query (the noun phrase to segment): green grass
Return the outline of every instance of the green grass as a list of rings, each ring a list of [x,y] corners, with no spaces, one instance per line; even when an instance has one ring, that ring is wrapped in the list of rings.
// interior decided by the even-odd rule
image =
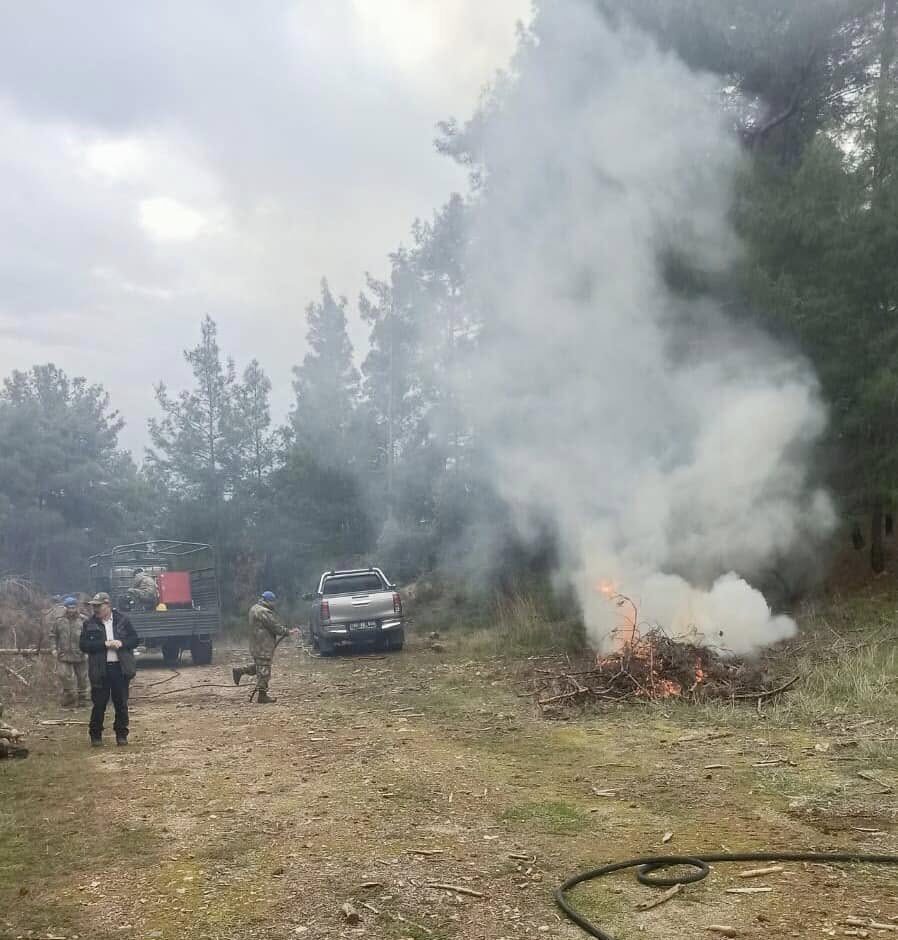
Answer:
[[[584,649],[586,643],[584,626],[577,618],[563,618],[558,615],[544,597],[517,594],[507,598],[500,598],[495,602],[489,624],[468,632],[461,645],[464,652],[473,656],[522,656],[553,652],[575,653]]]
[[[500,592],[485,590],[467,590],[463,584],[434,581],[418,583],[414,597],[408,606],[413,619],[415,632],[424,636],[433,631],[440,632],[442,639],[453,639],[458,652],[472,657],[523,656],[554,651],[576,652],[583,649],[586,641],[584,628],[578,617],[571,615],[566,604],[562,606],[548,582],[539,581]]]
[[[778,723],[803,723],[812,727],[834,722],[855,723],[864,719],[874,719],[878,722],[891,722],[898,713],[898,600],[888,595],[872,596],[865,593],[848,598],[838,597],[825,602],[810,603],[799,618],[800,634],[779,658],[778,671],[802,677],[798,685],[766,711],[770,719]]]
[[[585,813],[572,804],[562,801],[544,801],[519,804],[505,810],[500,817],[504,822],[527,826],[534,826],[544,831],[556,833],[572,832],[580,829],[587,817]]]
[[[816,650],[795,658],[794,671],[803,677],[799,686],[789,698],[789,714],[810,721],[817,720],[824,716],[836,716],[859,712],[866,716],[887,719],[898,715],[898,647],[894,638],[873,637],[853,649],[838,641],[830,649]]]
[[[100,782],[80,739],[77,746],[70,746],[53,755],[34,755],[23,761],[9,761],[0,773],[0,910],[15,910],[36,928],[51,932],[76,927],[81,913],[71,893],[73,873],[81,867],[79,860],[97,858],[107,860],[117,859],[126,869],[153,867],[164,849],[162,835],[140,820],[106,816],[98,804],[102,786],[114,785],[111,775]]]
[[[411,923],[408,919],[401,921],[381,914],[377,919],[378,926],[385,931],[383,936],[400,940],[449,940],[450,934],[438,931]]]

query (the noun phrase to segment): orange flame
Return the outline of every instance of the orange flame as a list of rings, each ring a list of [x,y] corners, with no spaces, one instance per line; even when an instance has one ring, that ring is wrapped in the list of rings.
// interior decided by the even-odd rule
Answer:
[[[617,589],[614,583],[607,579],[600,579],[594,586],[595,591],[610,599],[614,597],[617,593]]]
[[[640,640],[640,633],[638,627],[638,613],[636,605],[630,598],[622,594],[614,583],[606,579],[602,579],[597,583],[596,590],[619,609],[619,623],[613,630],[612,634],[616,647],[623,651],[638,644]]]

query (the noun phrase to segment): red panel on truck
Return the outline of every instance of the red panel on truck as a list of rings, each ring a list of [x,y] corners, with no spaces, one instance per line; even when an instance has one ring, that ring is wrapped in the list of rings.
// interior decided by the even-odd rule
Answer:
[[[190,572],[165,572],[157,575],[157,581],[161,602],[167,605],[189,605],[192,601],[190,578]]]

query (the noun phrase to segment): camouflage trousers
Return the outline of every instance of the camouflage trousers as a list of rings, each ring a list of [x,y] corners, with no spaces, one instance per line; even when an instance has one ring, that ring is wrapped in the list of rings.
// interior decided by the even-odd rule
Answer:
[[[128,595],[133,607],[144,610],[154,610],[158,603],[158,595],[154,592],[139,590],[141,589],[129,588]]]
[[[56,666],[56,671],[62,687],[62,704],[68,704],[73,703],[77,694],[79,699],[86,700],[89,695],[88,665],[86,661],[76,662],[70,662],[58,660]]]
[[[272,665],[271,660],[255,658],[253,664],[243,668],[243,674],[250,676],[256,676],[256,690],[259,692],[268,691],[271,674]]]

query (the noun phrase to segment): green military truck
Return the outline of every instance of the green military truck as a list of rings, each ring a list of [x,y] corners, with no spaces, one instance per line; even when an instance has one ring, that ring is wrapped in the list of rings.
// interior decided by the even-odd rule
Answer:
[[[207,544],[162,539],[117,546],[89,559],[91,592],[108,592],[118,610],[127,612],[143,645],[149,649],[161,649],[164,662],[173,667],[179,663],[182,651],[190,649],[193,665],[208,665],[212,662],[214,640],[221,630],[219,590],[214,549]],[[156,581],[159,601],[148,609],[137,602],[130,591],[139,568]]]

